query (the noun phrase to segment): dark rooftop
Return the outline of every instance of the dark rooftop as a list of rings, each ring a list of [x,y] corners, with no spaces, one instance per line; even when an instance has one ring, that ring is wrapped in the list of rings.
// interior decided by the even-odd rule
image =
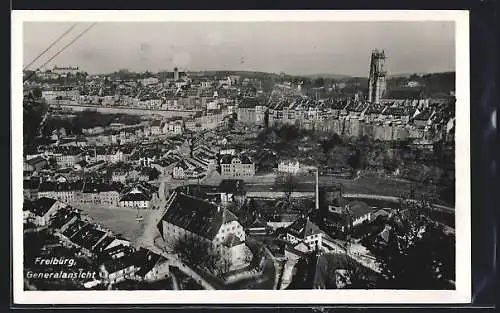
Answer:
[[[33,202],[33,213],[38,216],[42,216],[46,214],[50,209],[57,201],[57,200],[51,198],[43,197],[38,199]]]
[[[221,225],[233,221],[237,221],[236,217],[233,213],[226,209],[204,200],[176,192],[172,196],[173,200],[169,201],[170,205],[162,219],[163,220],[203,237],[212,240],[220,229]]]

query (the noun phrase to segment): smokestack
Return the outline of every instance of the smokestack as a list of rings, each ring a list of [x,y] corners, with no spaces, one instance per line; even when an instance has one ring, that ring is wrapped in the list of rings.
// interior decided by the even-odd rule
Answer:
[[[319,210],[319,171],[317,167],[316,172],[316,177],[315,194],[315,209],[318,210]]]

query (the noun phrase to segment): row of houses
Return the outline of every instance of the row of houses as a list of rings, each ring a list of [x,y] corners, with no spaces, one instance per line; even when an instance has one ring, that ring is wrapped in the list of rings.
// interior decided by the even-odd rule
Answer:
[[[152,200],[157,197],[158,188],[144,182],[136,183],[130,186],[124,186],[120,183],[111,183],[111,184],[80,181],[74,182],[54,182],[50,181],[38,182],[34,180],[24,180],[23,193],[25,199],[30,199],[51,198],[67,204],[90,204],[128,207],[147,208]]]

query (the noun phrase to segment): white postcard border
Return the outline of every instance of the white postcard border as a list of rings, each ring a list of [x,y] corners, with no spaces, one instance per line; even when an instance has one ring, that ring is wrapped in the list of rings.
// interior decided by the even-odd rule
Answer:
[[[14,304],[230,304],[248,303],[253,304],[339,304],[398,303],[469,303],[471,299],[470,179],[470,136],[469,113],[470,108],[469,87],[469,11],[452,11],[445,11],[12,11],[12,62],[11,66],[12,94],[11,102],[12,182],[13,300]],[[187,291],[23,291],[23,244],[22,207],[23,203],[22,184],[22,160],[23,150],[21,137],[22,131],[22,101],[23,97],[22,82],[23,53],[22,24],[27,21],[127,21],[131,22],[158,21],[180,22],[185,21],[377,21],[455,21],[456,59],[456,245],[456,290],[420,291],[398,290],[281,290]]]

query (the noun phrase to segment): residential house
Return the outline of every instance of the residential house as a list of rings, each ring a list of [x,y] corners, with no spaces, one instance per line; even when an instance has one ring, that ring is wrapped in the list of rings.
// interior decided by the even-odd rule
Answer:
[[[226,177],[234,177],[255,176],[255,164],[251,161],[249,157],[244,155],[235,156],[227,155],[223,155],[220,161],[220,168],[221,176]]]
[[[300,169],[300,165],[299,161],[295,160],[296,161],[289,160],[287,161],[280,161],[280,163],[278,163],[278,172],[281,173],[290,174],[294,175],[299,173]]]
[[[218,188],[221,194],[221,203],[225,205],[233,202],[241,204],[245,203],[246,196],[246,192],[244,186],[244,180],[228,179],[223,179],[219,185]]]
[[[99,183],[91,181],[86,181],[83,185],[80,201],[82,203],[104,205],[114,206],[118,206],[120,198],[120,191],[122,187],[121,184],[117,183],[108,184],[104,183]]]
[[[40,226],[44,226],[48,225],[51,217],[59,210],[66,205],[55,199],[43,197],[32,202],[31,211],[33,218],[34,216],[34,221],[35,225]]]
[[[124,207],[147,208],[151,201],[158,191],[156,187],[143,183],[138,183],[133,186],[126,189],[121,197],[119,201],[119,206]]]
[[[135,255],[131,254],[120,258],[119,259],[109,260],[104,263],[100,266],[100,278],[107,284],[111,284],[120,282],[129,279],[133,278],[134,273],[140,269],[135,263]]]
[[[315,224],[308,219],[310,218],[300,218],[286,228],[286,240],[291,243],[295,245],[302,242],[306,245],[309,251],[322,251],[322,250],[330,252],[345,252],[345,250],[329,236],[325,233]]]
[[[60,167],[72,167],[76,164],[82,160],[83,152],[80,148],[70,146],[72,147],[60,147],[65,149],[57,149],[59,150],[55,153],[57,165]]]
[[[40,180],[38,179],[31,178],[29,179],[24,179],[23,182],[23,195],[24,199],[33,199],[38,197],[38,189],[40,184]]]
[[[160,120],[154,120],[153,122],[152,120],[150,131],[151,129],[151,135],[158,135],[162,134],[163,131],[162,131],[164,123]]]
[[[82,182],[65,183],[61,183],[48,181],[43,181],[45,182],[40,183],[38,190],[38,198],[42,198],[44,197],[56,199],[64,203],[70,204],[76,202],[82,187]]]
[[[119,170],[115,170],[112,172],[111,181],[114,182],[119,182],[124,184],[126,181],[126,180],[128,173],[127,171],[122,169],[117,169]]]
[[[351,226],[355,226],[360,224],[366,221],[371,221],[372,211],[373,211],[366,203],[361,201],[355,200],[356,201],[351,201],[347,206],[348,213],[350,217],[351,221]]]

